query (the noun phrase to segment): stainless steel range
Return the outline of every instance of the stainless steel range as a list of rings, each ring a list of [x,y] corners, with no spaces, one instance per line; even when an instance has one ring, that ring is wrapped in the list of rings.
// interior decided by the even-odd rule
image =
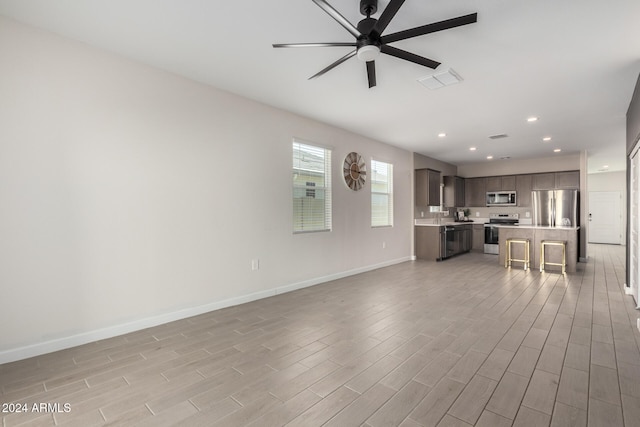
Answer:
[[[484,253],[497,255],[499,252],[499,225],[518,225],[519,221],[519,214],[515,213],[510,214],[504,213],[489,213],[489,223],[484,223],[485,230]]]

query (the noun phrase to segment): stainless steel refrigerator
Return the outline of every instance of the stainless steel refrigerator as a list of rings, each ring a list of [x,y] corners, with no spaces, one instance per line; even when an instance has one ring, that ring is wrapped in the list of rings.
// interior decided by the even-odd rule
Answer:
[[[543,226],[558,227],[568,226],[575,227],[579,225],[578,204],[578,190],[534,190],[532,193],[533,217],[533,225]]]

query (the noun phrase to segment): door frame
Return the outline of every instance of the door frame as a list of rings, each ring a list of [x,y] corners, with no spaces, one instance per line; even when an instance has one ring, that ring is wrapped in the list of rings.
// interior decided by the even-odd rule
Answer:
[[[627,158],[627,222],[626,245],[626,283],[625,292],[632,295],[635,301],[637,308],[640,308],[640,268],[633,260],[635,255],[636,259],[640,259],[640,169],[640,137],[635,143]]]

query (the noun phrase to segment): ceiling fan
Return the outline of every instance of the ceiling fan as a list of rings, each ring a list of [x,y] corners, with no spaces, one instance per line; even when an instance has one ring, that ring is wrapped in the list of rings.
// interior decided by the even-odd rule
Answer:
[[[386,35],[382,34],[398,11],[405,0],[391,0],[378,19],[370,17],[377,12],[377,0],[360,0],[360,12],[366,17],[355,26],[352,24],[325,0],[312,0],[357,39],[355,42],[313,43],[273,44],[273,48],[310,47],[356,47],[352,51],[309,78],[319,77],[354,56],[366,63],[369,88],[376,86],[375,60],[381,52],[386,54],[434,69],[438,67],[440,63],[432,60],[389,45],[394,42],[452,28],[477,22],[477,13],[462,16]]]

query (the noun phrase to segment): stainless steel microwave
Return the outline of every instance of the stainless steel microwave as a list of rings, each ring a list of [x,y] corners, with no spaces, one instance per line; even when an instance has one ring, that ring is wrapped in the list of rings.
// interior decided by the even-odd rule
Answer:
[[[516,206],[517,202],[516,195],[516,191],[505,191],[501,192],[486,192],[486,206]]]

